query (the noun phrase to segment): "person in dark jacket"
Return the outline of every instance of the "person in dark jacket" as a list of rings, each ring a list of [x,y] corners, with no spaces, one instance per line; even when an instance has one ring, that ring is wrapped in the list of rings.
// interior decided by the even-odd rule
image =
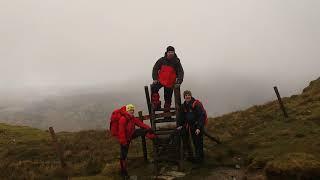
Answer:
[[[195,148],[195,159],[193,159],[197,162],[202,162],[204,157],[203,148],[203,134],[206,116],[206,113],[202,106],[192,95],[191,91],[187,90],[183,92],[183,95],[185,100],[183,104],[182,105],[182,112],[180,120],[178,124],[179,125],[177,129],[182,131],[185,133],[183,133],[185,141],[189,141],[187,140],[190,134]],[[188,146],[189,156],[193,155],[192,154],[190,143],[191,142],[187,142]]]
[[[153,83],[151,86],[151,98],[154,109],[158,109],[161,108],[161,104],[159,92],[160,88],[164,87],[164,98],[165,100],[164,109],[168,110],[170,108],[172,100],[173,88],[174,84],[181,84],[183,81],[184,75],[184,71],[180,62],[180,60],[176,55],[174,47],[170,46],[168,46],[164,56],[165,57],[161,57],[154,65],[152,73]]]

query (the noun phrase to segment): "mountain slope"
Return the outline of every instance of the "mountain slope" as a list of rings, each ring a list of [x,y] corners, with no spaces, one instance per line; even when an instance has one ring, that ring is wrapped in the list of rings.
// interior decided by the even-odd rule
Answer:
[[[208,132],[220,137],[224,144],[217,145],[205,139],[206,162],[198,168],[186,163],[186,178],[192,179],[201,177],[212,179],[217,171],[216,167],[224,167],[233,168],[240,165],[241,169],[249,180],[252,174],[258,174],[260,179],[266,177],[270,179],[296,179],[300,177],[306,179],[318,179],[320,170],[320,78],[312,82],[300,95],[294,95],[283,99],[289,115],[287,119],[283,117],[277,101],[269,102],[265,104],[252,107],[243,111],[238,111],[215,118],[211,118],[207,127]],[[0,124],[0,173],[0,179],[47,179],[62,178],[67,172],[70,176],[85,179],[91,178],[117,178],[119,148],[116,140],[104,131],[83,131],[71,133],[67,132],[62,132],[57,135],[64,148],[64,155],[70,168],[66,172],[61,169],[48,132],[26,127]],[[152,165],[143,163],[140,140],[134,140],[129,153],[129,171],[134,175],[152,176]],[[149,142],[149,147],[149,158],[152,154]]]
[[[270,102],[263,105],[254,106],[244,111],[235,112],[219,117],[210,120],[209,130],[219,136],[225,142],[224,146],[221,146],[216,149],[210,150],[210,154],[214,154],[217,160],[226,162],[228,158],[237,156],[242,157],[241,163],[245,166],[248,166],[248,170],[263,170],[269,178],[276,177],[291,179],[298,176],[315,176],[320,177],[320,143],[319,139],[320,135],[320,77],[316,80],[311,82],[309,86],[303,90],[302,94],[289,97],[283,99],[284,104],[289,114],[289,118],[284,118],[277,101]]]

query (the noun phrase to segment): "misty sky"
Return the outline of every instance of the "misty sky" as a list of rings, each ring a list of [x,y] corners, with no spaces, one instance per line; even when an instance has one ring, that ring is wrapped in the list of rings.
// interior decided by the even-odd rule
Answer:
[[[240,86],[250,86],[250,82],[257,82],[271,88],[275,85],[282,85],[285,92],[302,88],[310,81],[320,76],[319,70],[320,64],[320,0],[268,0],[190,1],[186,0],[164,1],[137,0],[133,1],[106,1],[98,0],[94,1],[72,0],[0,0],[0,82],[2,90],[12,90],[30,88],[79,86],[92,86],[102,84],[119,84],[129,82],[139,87],[151,82],[151,69],[156,60],[163,55],[167,45],[174,45],[185,71],[185,87],[192,89],[191,85],[202,86],[196,88],[216,87],[236,90]]]

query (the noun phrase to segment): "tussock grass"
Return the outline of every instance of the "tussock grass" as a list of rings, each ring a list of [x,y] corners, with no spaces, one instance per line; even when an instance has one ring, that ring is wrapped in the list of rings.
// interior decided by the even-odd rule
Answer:
[[[320,78],[311,82],[309,86],[303,90],[302,94],[296,95],[283,99],[290,118],[284,118],[277,101],[269,102],[265,104],[254,106],[242,111],[238,111],[215,118],[211,118],[207,127],[208,132],[217,136],[222,140],[223,144],[219,145],[214,145],[206,139],[205,144],[206,162],[200,173],[210,174],[210,167],[225,166],[233,166],[238,163],[243,167],[247,167],[248,172],[263,171],[269,179],[278,179],[318,178],[320,170]],[[60,179],[70,175],[74,179],[119,179],[118,172],[119,145],[117,141],[104,131],[82,131],[73,133],[63,132],[57,134],[59,141],[63,146],[64,154],[68,167],[67,169],[61,169],[57,156],[53,148],[49,132],[22,126],[12,126],[0,123],[0,179]],[[140,140],[134,140],[131,145],[129,153],[129,165],[130,171],[138,175],[147,174],[152,176],[152,165],[143,163]],[[150,141],[148,141],[148,154],[152,156]],[[192,170],[194,175],[199,171]]]
[[[247,167],[249,171],[263,170],[267,176],[271,178],[274,173],[283,178],[301,177],[299,176],[307,177],[306,174],[311,174],[311,177],[318,176],[315,172],[319,172],[320,152],[320,78],[311,82],[309,86],[303,90],[302,94],[298,95],[294,95],[288,98],[283,98],[284,104],[289,114],[289,118],[284,118],[277,101],[269,102],[263,105],[255,106],[248,108],[247,110],[235,112],[212,119],[210,119],[208,130],[212,133],[220,137],[224,143],[224,146],[218,146],[215,148],[209,149],[209,153],[218,161],[227,162],[235,156],[240,156],[245,159],[241,162]],[[232,154],[224,153],[232,151]],[[298,164],[292,163],[297,161]]]

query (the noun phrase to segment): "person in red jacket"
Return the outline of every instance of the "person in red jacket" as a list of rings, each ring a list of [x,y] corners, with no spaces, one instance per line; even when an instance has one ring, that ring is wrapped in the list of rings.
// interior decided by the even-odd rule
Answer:
[[[137,137],[141,136],[145,136],[151,139],[155,138],[155,136],[152,132],[152,130],[149,126],[145,124],[139,119],[134,117],[134,109],[135,107],[131,104],[127,104],[129,105],[124,106],[120,109],[121,113],[120,114],[121,116],[119,120],[119,127],[118,138],[120,145],[120,164],[121,172],[120,172],[122,176],[128,176],[127,165],[127,156],[131,140]],[[142,129],[135,129],[135,126],[138,126]]]
[[[152,105],[154,109],[158,109],[161,108],[161,104],[159,92],[160,88],[164,87],[164,97],[165,101],[164,108],[167,112],[169,108],[170,109],[172,99],[173,89],[174,84],[181,84],[183,81],[184,75],[184,71],[180,62],[180,60],[176,55],[174,47],[170,46],[168,46],[164,57],[161,57],[155,64],[153,68],[152,76],[153,80],[153,84],[151,86],[151,97]]]

